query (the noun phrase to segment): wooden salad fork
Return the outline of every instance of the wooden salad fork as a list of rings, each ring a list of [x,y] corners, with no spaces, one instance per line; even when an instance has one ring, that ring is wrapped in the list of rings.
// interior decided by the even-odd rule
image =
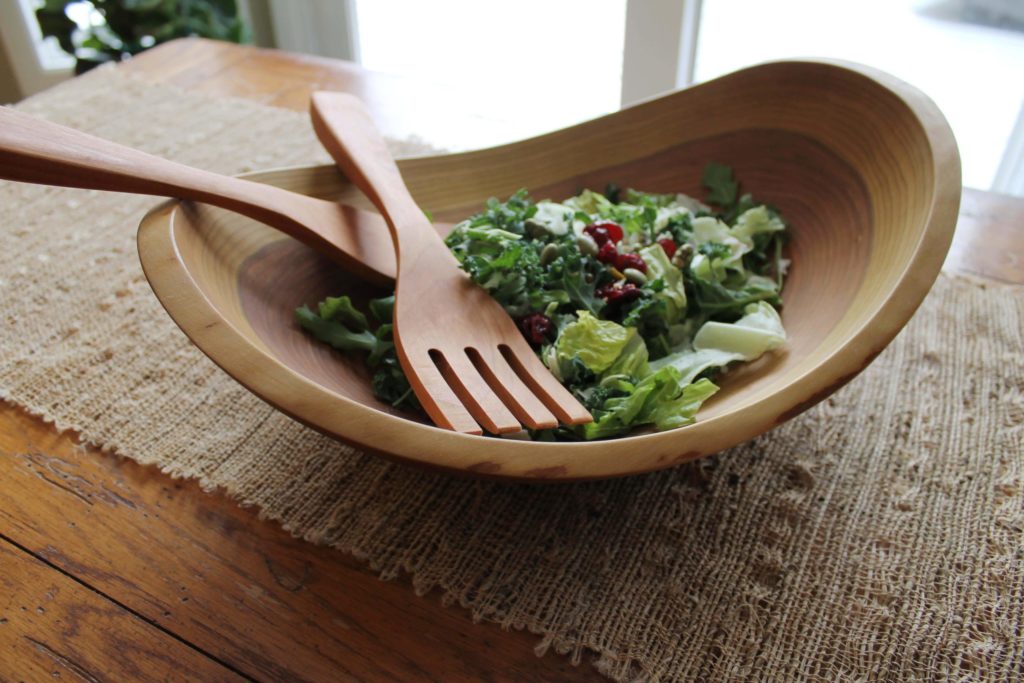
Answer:
[[[523,425],[535,429],[590,422],[592,416],[554,377],[541,362],[507,313],[487,292],[469,279],[408,191],[382,137],[359,99],[343,93],[318,92],[312,95],[311,112],[315,132],[347,178],[367,196],[384,217],[392,237],[397,262],[394,337],[399,360],[420,403],[436,425],[461,432],[479,434],[481,426],[492,434],[521,431]]]
[[[240,213],[277,229],[323,253],[358,276],[374,284],[389,285],[395,274],[394,249],[379,217],[375,214],[263,184],[192,168],[0,106],[0,179],[86,189],[113,191],[187,199],[207,203]]]

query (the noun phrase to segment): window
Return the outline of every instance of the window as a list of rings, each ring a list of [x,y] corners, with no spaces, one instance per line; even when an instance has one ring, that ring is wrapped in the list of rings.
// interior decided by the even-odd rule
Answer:
[[[243,11],[254,20],[259,13],[267,36],[272,25],[278,46],[289,50],[356,59],[368,68],[438,84],[439,97],[458,92],[457,105],[498,126],[509,140],[538,134],[617,110],[623,97],[628,101],[695,80],[699,82],[766,60],[806,57],[830,57],[873,65],[918,87],[934,100],[950,122],[959,143],[965,186],[1024,194],[1024,2],[1005,0],[773,0],[522,0],[499,3],[458,0],[240,0]],[[0,28],[23,92],[30,93],[64,78],[72,61],[50,41],[43,41],[31,13],[39,0],[0,1]],[[91,21],[85,1],[69,14],[78,22]],[[468,144],[494,143],[467,135]],[[624,63],[629,83],[622,87]]]
[[[1005,15],[983,13],[985,2],[923,2],[919,0],[859,0],[855,2],[823,2],[819,0],[774,0],[770,2],[753,2],[746,0],[704,0],[697,52],[696,75],[698,82],[762,61],[807,56],[838,58],[877,67],[918,87],[934,100],[950,123],[960,147],[964,185],[984,189],[991,188],[1024,104],[1024,20],[1019,26]]]
[[[688,13],[679,29],[686,34],[686,21],[700,23],[692,28],[697,37],[694,77],[697,83],[763,61],[805,56],[838,58],[878,67],[920,88],[934,100],[950,122],[960,146],[965,186],[992,188],[1001,164],[1006,169],[1011,156],[1007,149],[1024,108],[1024,24],[984,8],[994,0],[861,0],[857,2],[823,2],[819,0],[777,0],[769,3],[750,0],[688,0],[700,10]],[[437,0],[433,2],[356,0],[361,62],[368,68],[471,89],[479,98],[474,104],[482,115],[515,121],[517,135],[524,136],[568,125],[619,108],[627,0],[526,0],[502,4],[504,15],[493,4],[461,0]],[[665,11],[650,0],[634,0],[642,12]]]
[[[33,11],[42,3],[37,0],[8,0],[0,3],[0,32],[17,83],[23,94],[30,94],[50,86],[69,76],[75,63],[74,58],[62,51],[54,38],[44,40]]]
[[[367,68],[472,90],[481,115],[510,121],[521,134],[530,135],[558,128],[619,109],[626,0],[520,0],[498,4],[468,0],[435,0],[429,3],[416,0],[357,0],[356,5],[361,63]]]

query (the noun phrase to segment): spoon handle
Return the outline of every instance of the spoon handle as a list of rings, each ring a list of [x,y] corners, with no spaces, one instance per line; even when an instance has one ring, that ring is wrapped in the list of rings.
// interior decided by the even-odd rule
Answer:
[[[189,167],[6,108],[0,108],[0,178],[30,183],[181,198],[219,204],[221,199],[235,203],[266,203],[254,193],[248,182]]]
[[[387,239],[380,239],[379,221],[370,214],[334,203],[312,198],[269,185],[218,174],[180,164],[7,108],[0,106],[0,179],[47,185],[170,197],[203,202],[242,214],[271,226],[315,248],[371,282],[387,285],[394,276],[394,255]]]

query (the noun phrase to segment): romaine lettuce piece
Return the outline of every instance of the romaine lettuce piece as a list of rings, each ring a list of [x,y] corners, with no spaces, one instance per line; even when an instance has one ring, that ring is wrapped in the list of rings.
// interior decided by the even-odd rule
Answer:
[[[667,303],[665,319],[667,326],[681,321],[686,311],[687,302],[682,271],[671,263],[661,245],[655,243],[639,251],[647,267],[647,275],[650,280],[660,279],[664,283],[664,288],[654,294],[654,298],[663,300]]]
[[[585,439],[590,440],[623,434],[638,426],[652,424],[659,430],[671,429],[692,423],[696,414],[703,402],[717,391],[718,387],[706,379],[684,386],[680,382],[679,372],[674,367],[666,367],[649,375],[639,382],[631,394],[607,399],[597,413],[595,421],[580,428]]]
[[[681,219],[685,216],[691,215],[693,212],[689,207],[680,205],[674,203],[668,206],[658,207],[653,227],[655,235],[666,230],[671,222]]]
[[[699,251],[691,260],[691,268],[697,277],[712,282],[725,282],[731,272],[736,274],[734,285],[748,285],[743,280],[747,275],[743,257],[755,250],[755,235],[778,232],[785,229],[785,224],[763,204],[744,211],[736,220],[736,224],[731,227],[721,220],[710,216],[704,216],[693,219],[693,240]]]
[[[643,338],[638,334],[632,334],[629,338],[622,350],[611,366],[601,373],[601,379],[618,375],[636,378],[645,376],[649,373],[648,366],[648,349]]]
[[[598,375],[612,367],[630,342],[637,334],[636,328],[628,328],[611,321],[600,320],[586,311],[579,311],[577,320],[564,328],[558,337],[555,348],[559,364],[563,365],[577,359],[590,371]]]
[[[648,398],[659,387],[658,382],[652,380],[636,386],[632,393],[626,396],[610,398],[605,400],[601,410],[597,411],[593,422],[581,426],[581,430],[584,438],[588,440],[599,439],[626,433],[639,423],[637,419]]]
[[[573,226],[574,210],[568,206],[546,200],[542,200],[535,205],[537,209],[533,216],[525,221],[526,228],[535,227],[550,235],[559,236],[567,234]]]
[[[786,334],[777,311],[770,304],[759,302],[746,306],[743,317],[731,324],[710,321],[704,324],[694,337],[693,346],[695,350],[710,349],[718,349],[738,354],[745,360],[750,361],[760,356],[766,351],[780,347],[786,340]]]
[[[695,382],[685,385],[681,393],[673,399],[667,397],[656,400],[649,400],[645,408],[650,408],[642,414],[642,424],[653,424],[658,431],[673,429],[693,423],[697,412],[705,401],[718,391],[719,387],[709,380],[702,379]]]
[[[747,305],[744,310],[745,315],[734,323],[706,322],[693,338],[692,347],[681,349],[650,363],[651,372],[657,372],[668,366],[678,371],[681,383],[688,384],[699,374],[712,367],[722,367],[736,361],[752,361],[769,351],[782,346],[786,340],[786,334],[778,314],[770,304],[763,301]]]
[[[583,190],[580,194],[563,202],[564,205],[578,211],[593,215],[604,215],[615,206],[609,199],[602,194],[588,190]]]
[[[757,234],[785,231],[785,225],[781,219],[771,213],[765,205],[759,205],[744,212],[737,218],[736,223],[730,230],[732,236],[753,248],[753,236]]]
[[[714,258],[702,253],[697,253],[692,259],[690,265],[691,271],[695,278],[715,283],[721,283],[727,278],[728,274],[725,267],[726,263],[724,259],[718,258]]]
[[[741,359],[740,355],[719,349],[706,349],[696,350],[690,349],[677,351],[650,363],[652,372],[656,372],[667,367],[673,367],[679,374],[680,382],[684,385],[690,384],[699,374],[711,368],[722,367]]]
[[[729,226],[719,219],[712,216],[700,216],[692,220],[694,242],[698,246],[705,243],[712,242],[726,244],[730,239],[734,239],[730,232]]]
[[[694,299],[698,308],[708,316],[742,316],[746,306],[762,301],[780,305],[778,282],[765,277],[753,275],[746,275],[740,284],[715,279],[720,272],[715,270],[713,264],[700,262],[695,258],[698,268],[691,268]]]
[[[724,252],[705,259],[709,268],[716,271],[715,277],[709,278],[718,281],[724,280],[725,276],[718,277],[718,272],[724,273],[724,269],[734,270],[740,273],[744,272],[742,257],[752,249],[753,243],[749,239],[745,241],[738,238],[726,223],[716,218],[704,216],[693,219],[693,239],[700,252],[702,246],[710,244],[722,246],[714,251]],[[700,263],[700,257],[706,255],[699,253],[694,256],[694,261]],[[692,263],[691,268],[697,267],[697,263]]]

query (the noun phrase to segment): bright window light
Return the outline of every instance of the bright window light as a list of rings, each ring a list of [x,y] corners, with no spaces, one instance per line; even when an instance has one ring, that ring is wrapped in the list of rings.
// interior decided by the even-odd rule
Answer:
[[[855,3],[813,0],[704,0],[696,66],[697,80],[706,80],[758,62],[783,58],[823,56],[844,59],[877,67],[920,88],[934,100],[951,124],[961,152],[964,185],[989,190],[1024,100],[1024,26],[1015,26],[1004,17],[987,16],[964,9],[971,5],[983,6],[986,2],[950,2],[946,0],[859,0]]]
[[[521,0],[496,4],[474,0],[394,0],[387,2],[356,0],[361,63],[369,69],[413,77],[421,81],[442,84],[479,94],[481,113],[515,121],[519,130],[537,132],[558,128],[619,109],[625,18],[625,0]]]

